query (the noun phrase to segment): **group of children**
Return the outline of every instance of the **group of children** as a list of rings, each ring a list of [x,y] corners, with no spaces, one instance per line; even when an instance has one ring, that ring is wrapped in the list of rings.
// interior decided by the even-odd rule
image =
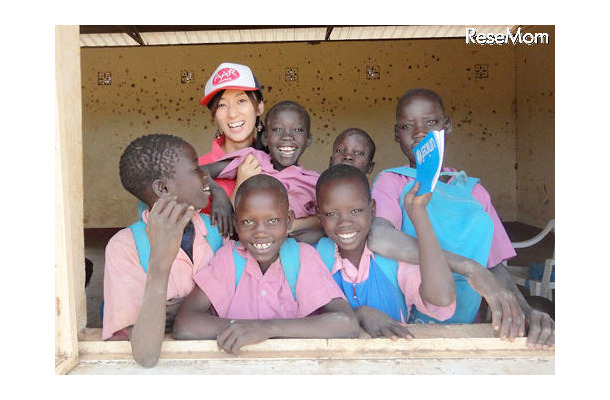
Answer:
[[[296,102],[283,101],[268,110],[260,140],[268,152],[249,147],[228,153],[201,168],[194,148],[176,136],[161,134],[142,136],[129,145],[120,160],[120,177],[125,188],[147,206],[137,226],[146,233],[138,235],[136,225],[118,232],[107,245],[104,290],[103,340],[131,340],[133,356],[141,365],[149,367],[157,363],[164,334],[171,331],[175,339],[216,339],[220,348],[235,354],[244,346],[271,338],[287,337],[294,338],[370,337],[413,338],[405,324],[424,321],[474,322],[481,297],[499,287],[486,269],[466,255],[446,250],[448,238],[436,232],[444,230],[426,210],[434,193],[417,195],[418,183],[391,170],[378,176],[371,190],[367,176],[374,168],[375,143],[365,131],[354,127],[342,132],[334,141],[328,169],[321,174],[303,168],[298,161],[312,140],[308,112]],[[395,138],[413,168],[412,149],[429,130],[443,129],[450,134],[451,126],[437,94],[427,90],[407,92],[398,103]],[[213,179],[237,180],[231,199],[234,208],[233,231],[223,238],[204,211],[208,202]],[[492,240],[505,244],[504,229],[498,234],[493,214],[483,230],[492,235],[488,266],[511,256]],[[554,344],[554,326],[552,333],[535,338],[536,346],[547,348]],[[524,333],[504,322],[500,335],[511,338]],[[237,179],[239,167],[250,163],[248,178]],[[404,220],[408,220],[414,232],[403,229]]]

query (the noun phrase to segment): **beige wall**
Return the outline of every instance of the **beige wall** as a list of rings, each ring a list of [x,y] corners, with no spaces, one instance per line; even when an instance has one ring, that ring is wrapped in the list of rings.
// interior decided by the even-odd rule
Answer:
[[[517,120],[515,104],[516,47],[467,45],[463,39],[437,40],[356,41],[313,44],[293,43],[149,47],[141,48],[82,48],[84,179],[85,227],[114,227],[128,225],[135,217],[135,201],[121,186],[118,176],[118,160],[123,149],[131,140],[145,133],[165,132],[177,134],[191,142],[200,154],[208,151],[215,130],[207,108],[198,105],[206,79],[221,61],[232,61],[250,65],[264,87],[266,108],[281,100],[292,99],[304,105],[311,113],[314,142],[300,160],[306,167],[321,172],[327,165],[332,141],[339,132],[351,126],[361,127],[372,135],[378,147],[374,176],[382,169],[404,163],[404,157],[393,140],[394,104],[405,90],[418,86],[428,87],[439,92],[444,99],[447,112],[454,120],[454,133],[448,140],[446,163],[480,178],[490,193],[501,218],[508,221],[518,219],[517,198],[516,144]],[[97,72],[112,72],[112,85],[100,87],[97,83]],[[380,80],[365,79],[367,65],[380,67]],[[489,78],[475,78],[475,64],[488,64]],[[180,70],[191,70],[194,75],[194,83],[180,83]],[[285,70],[290,67],[298,69],[298,81],[285,80]],[[552,62],[528,67],[544,75]],[[552,171],[541,174],[540,178],[553,180]]]
[[[543,228],[550,219],[555,218],[555,64],[555,53],[554,46],[519,46],[516,50],[517,129],[519,133],[517,137],[517,160],[518,164],[517,181],[517,219],[522,222]],[[550,42],[554,43],[554,26],[534,26],[528,28],[528,32],[549,32]]]

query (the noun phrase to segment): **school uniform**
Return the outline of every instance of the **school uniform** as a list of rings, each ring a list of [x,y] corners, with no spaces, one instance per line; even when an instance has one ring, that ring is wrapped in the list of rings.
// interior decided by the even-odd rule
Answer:
[[[293,211],[296,218],[300,218],[315,215],[316,194],[315,189],[319,174],[315,171],[305,169],[299,164],[289,166],[280,171],[276,170],[272,163],[270,155],[262,151],[251,148],[245,148],[224,156],[221,160],[235,157],[223,170],[217,177],[227,179],[235,179],[237,175],[237,169],[245,157],[249,154],[253,154],[260,163],[263,174],[271,176],[279,180],[285,187],[288,193],[289,203],[289,209]]]
[[[198,162],[200,166],[213,163],[224,157],[227,153],[222,148],[225,142],[225,137],[224,135],[219,138],[215,138],[212,143],[211,150],[207,153],[199,157]],[[228,179],[217,178],[213,180],[228,194],[226,195],[230,197],[234,190],[236,185],[235,178]],[[211,214],[211,202],[201,212],[207,214]]]
[[[301,318],[309,315],[335,298],[346,298],[333,280],[316,250],[308,244],[298,242],[300,267],[294,297],[284,273],[280,258],[273,262],[263,274],[258,263],[241,243],[230,240],[217,251],[209,266],[199,271],[194,278],[196,283],[210,300],[217,315],[224,318],[243,319],[262,319]],[[234,248],[246,261],[245,268],[236,288]]]
[[[380,268],[379,261],[376,262],[376,256],[366,244],[358,266],[353,265],[349,259],[342,258],[338,248],[335,243],[334,262],[331,272],[332,276],[344,293],[352,308],[366,305],[384,312],[393,318],[401,322],[408,322],[410,309],[413,305],[420,311],[438,320],[446,320],[455,313],[456,301],[447,306],[437,306],[429,303],[422,298],[419,293],[419,287],[421,283],[421,276],[419,266],[398,261],[397,276],[398,286],[404,297],[395,295],[395,289]]]
[[[412,181],[411,178],[391,172],[381,172],[376,179],[371,191],[371,196],[376,200],[376,216],[385,218],[393,224],[396,229],[401,230],[403,214],[401,204],[399,204],[399,200],[402,190],[406,184]],[[491,201],[490,195],[482,185],[477,184],[473,187],[472,195],[483,207],[486,213],[490,216],[493,223],[493,235],[486,268],[491,268],[497,265],[503,261],[516,256],[516,253],[506,232]],[[444,167],[442,171],[450,171],[455,172],[455,169]]]
[[[104,298],[102,340],[106,340],[114,335],[113,334],[135,323],[142,304],[147,275],[140,263],[137,247],[131,229],[125,228],[115,234],[109,241],[105,249]],[[186,297],[195,286],[193,278],[198,271],[209,264],[213,257],[214,253],[205,237],[208,233],[205,224],[198,213],[194,213],[191,219],[194,229],[194,237],[192,247],[192,260],[182,247],[178,250],[178,254],[171,267],[168,282],[167,299]],[[147,223],[149,211],[145,210],[142,214],[142,220]]]

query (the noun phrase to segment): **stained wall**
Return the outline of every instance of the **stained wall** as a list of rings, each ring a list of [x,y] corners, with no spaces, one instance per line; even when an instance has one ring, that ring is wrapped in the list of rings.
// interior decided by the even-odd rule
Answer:
[[[310,111],[314,141],[301,160],[305,167],[321,172],[327,167],[332,139],[344,129],[354,126],[362,128],[372,135],[377,145],[376,167],[370,179],[382,169],[403,164],[405,159],[393,139],[395,103],[402,93],[411,87],[429,87],[444,97],[447,113],[453,117],[454,133],[448,137],[446,163],[480,178],[490,193],[500,217],[507,221],[517,220],[517,178],[516,51],[514,46],[494,46],[466,45],[463,39],[358,41],[311,44],[289,43],[112,48],[82,48],[84,190],[85,227],[115,227],[128,225],[135,217],[135,200],[122,188],[118,175],[118,161],[122,151],[131,140],[143,134],[165,132],[183,136],[201,154],[208,152],[215,129],[208,110],[198,104],[207,78],[220,62],[231,61],[250,65],[264,87],[266,108],[281,100],[291,99],[304,105]],[[111,85],[98,85],[99,72],[111,72]],[[476,78],[477,65],[487,66],[487,77]],[[189,71],[192,75],[191,83],[181,83],[181,71]],[[531,68],[545,72],[549,64],[539,63]],[[378,79],[368,79],[367,67],[372,67]],[[536,179],[551,179],[546,171]]]
[[[555,46],[535,46],[517,46],[516,51],[516,68],[517,132],[517,160],[518,166],[517,179],[518,221],[543,228],[550,219],[555,218],[555,55]],[[530,32],[548,32],[551,43],[555,43],[554,26],[533,26],[526,29]]]

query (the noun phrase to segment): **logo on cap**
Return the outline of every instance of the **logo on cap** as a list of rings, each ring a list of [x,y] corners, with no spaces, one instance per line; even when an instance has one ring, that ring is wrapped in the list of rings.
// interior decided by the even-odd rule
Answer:
[[[233,68],[223,68],[216,73],[213,79],[213,85],[216,86],[220,84],[238,79],[240,75],[239,74],[237,70]]]

